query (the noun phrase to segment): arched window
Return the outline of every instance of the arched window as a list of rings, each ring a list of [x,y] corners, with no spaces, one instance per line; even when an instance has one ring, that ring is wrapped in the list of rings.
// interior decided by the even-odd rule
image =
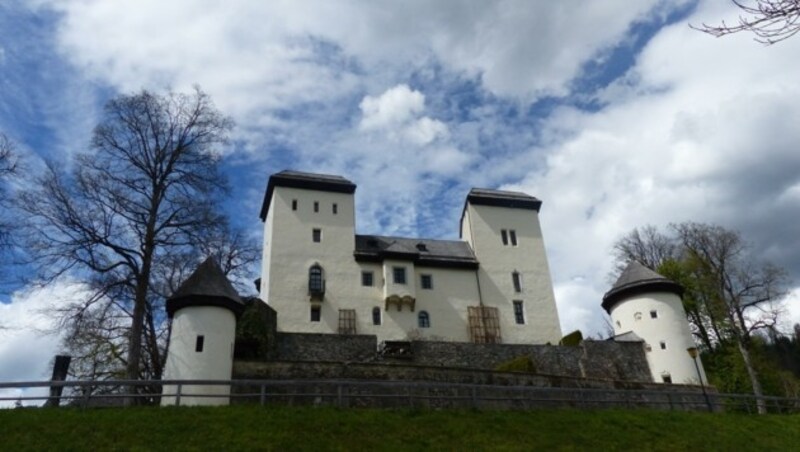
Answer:
[[[372,311],[373,324],[376,325],[381,325],[381,311],[379,307],[374,307]]]
[[[419,328],[429,328],[430,326],[430,319],[429,314],[425,311],[420,311],[418,315],[418,324]]]
[[[309,269],[309,292],[312,294],[323,294],[325,290],[324,285],[323,271],[322,267],[318,264],[313,264]]]

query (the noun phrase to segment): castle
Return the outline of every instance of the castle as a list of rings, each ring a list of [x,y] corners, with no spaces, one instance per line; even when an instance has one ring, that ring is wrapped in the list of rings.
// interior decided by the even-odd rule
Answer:
[[[381,342],[420,340],[483,344],[557,344],[562,337],[538,215],[543,202],[524,193],[473,188],[466,197],[461,217],[458,240],[436,240],[355,234],[355,184],[343,177],[282,170],[270,177],[260,214],[264,229],[260,298],[277,313],[277,332],[331,335],[371,335]],[[694,345],[680,298],[681,287],[634,262],[626,269],[601,303],[613,320],[617,342],[638,342],[644,347],[653,382],[680,383],[697,381],[693,359],[685,351]],[[210,259],[197,270],[166,303],[173,324],[165,373],[167,379],[230,379],[237,319],[245,305],[216,265]],[[203,388],[210,394],[228,390],[220,385]],[[215,403],[215,399],[197,399],[195,403]],[[164,396],[163,405],[174,401]]]

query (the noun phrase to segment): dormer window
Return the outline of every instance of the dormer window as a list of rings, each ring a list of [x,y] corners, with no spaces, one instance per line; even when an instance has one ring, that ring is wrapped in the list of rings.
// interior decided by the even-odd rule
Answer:
[[[428,251],[427,246],[426,244],[422,243],[417,243],[416,248],[419,250],[417,251],[426,252]]]

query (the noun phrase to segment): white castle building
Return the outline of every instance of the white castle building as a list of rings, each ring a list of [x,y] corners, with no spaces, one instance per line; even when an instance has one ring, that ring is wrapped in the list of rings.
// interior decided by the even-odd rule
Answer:
[[[264,224],[264,236],[260,298],[276,311],[278,333],[373,334],[381,341],[432,340],[459,342],[521,344],[557,344],[562,336],[538,216],[542,201],[523,193],[472,188],[465,201],[460,223],[460,240],[436,240],[355,234],[355,185],[343,177],[287,171],[270,176],[260,216]],[[696,362],[686,350],[695,347],[681,300],[682,287],[634,261],[630,264],[601,302],[613,321],[616,341],[643,342],[653,382],[686,383],[707,382],[699,358]],[[172,322],[164,379],[227,380],[231,379],[237,318],[246,307],[216,263],[207,259],[165,303]],[[194,388],[181,399],[181,404],[227,404],[227,398],[212,398],[207,395],[228,395],[228,386],[208,385]],[[175,386],[164,387],[163,405],[177,404]]]
[[[373,334],[380,340],[403,340],[411,338],[432,338],[450,341],[485,343],[558,343],[561,333],[538,216],[541,201],[524,193],[479,189],[474,189],[467,195],[460,223],[460,240],[436,240],[356,234],[354,193],[357,186],[343,177],[285,171],[270,176],[261,214],[265,226],[260,293],[262,299],[278,312],[278,330],[287,332]]]

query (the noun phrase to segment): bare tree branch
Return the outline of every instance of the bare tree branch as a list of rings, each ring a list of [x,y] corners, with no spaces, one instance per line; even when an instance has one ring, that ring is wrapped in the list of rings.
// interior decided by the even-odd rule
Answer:
[[[689,25],[693,28],[716,37],[723,36],[744,31],[753,33],[756,41],[766,45],[771,45],[790,38],[800,31],[800,0],[731,0],[741,12],[736,24],[730,25],[723,21],[718,25],[711,25],[704,23],[699,26]]]

